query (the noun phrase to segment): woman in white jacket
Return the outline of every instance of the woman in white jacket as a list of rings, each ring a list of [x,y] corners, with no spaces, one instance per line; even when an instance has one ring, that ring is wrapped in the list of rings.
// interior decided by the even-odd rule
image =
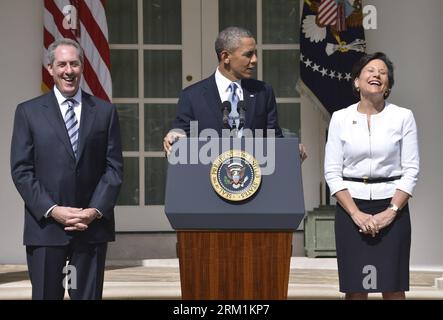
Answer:
[[[409,291],[409,266],[411,231],[408,200],[412,195],[417,180],[419,169],[419,157],[416,126],[412,111],[384,101],[389,95],[394,82],[393,64],[384,53],[379,52],[363,56],[354,66],[352,75],[354,92],[361,98],[359,102],[334,113],[330,123],[325,155],[325,178],[332,194],[338,201],[336,214],[335,229],[340,291],[345,293],[347,299],[367,299],[369,292],[382,292],[383,299],[405,299],[405,291]]]

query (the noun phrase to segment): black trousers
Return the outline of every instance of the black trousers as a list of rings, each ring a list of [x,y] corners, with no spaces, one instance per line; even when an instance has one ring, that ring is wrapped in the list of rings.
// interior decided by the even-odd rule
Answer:
[[[26,246],[28,270],[32,286],[32,299],[37,300],[63,300],[66,288],[69,295],[72,300],[97,300],[102,298],[107,243],[99,243],[91,244],[74,240],[69,245],[63,246]]]

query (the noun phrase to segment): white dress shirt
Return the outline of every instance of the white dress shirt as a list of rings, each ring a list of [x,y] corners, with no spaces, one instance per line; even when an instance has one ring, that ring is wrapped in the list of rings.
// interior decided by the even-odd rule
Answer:
[[[69,105],[65,102],[68,98],[63,96],[56,86],[54,86],[54,92],[60,108],[62,116],[64,119],[67,110]],[[78,126],[80,127],[82,99],[81,89],[79,89],[75,95],[71,97],[68,97],[74,99],[78,102],[73,107],[74,112],[76,116],[78,122]]]
[[[231,93],[230,86],[233,81],[227,78],[220,72],[218,66],[215,73],[215,79],[220,98],[222,102],[229,101],[230,95]],[[239,124],[238,109],[236,113],[232,110],[229,116],[229,122],[232,127],[235,121],[237,128]],[[237,85],[236,93],[239,99],[239,100],[243,100],[243,91],[241,85],[241,80],[236,80],[238,81],[234,81]],[[241,137],[243,132],[243,128],[237,131],[237,137]],[[236,114],[237,116],[235,119],[232,114]]]
[[[222,75],[217,66],[217,68],[215,74],[215,79],[219,94],[222,102],[227,100],[229,99],[230,91],[229,87],[230,85],[233,81],[230,80],[223,75]],[[241,85],[241,80],[237,80],[239,81],[235,81],[237,85],[237,90],[236,92],[240,100],[243,100],[243,91]]]
[[[344,109],[334,112],[330,122],[325,154],[325,178],[329,186],[332,195],[341,190],[347,189],[353,198],[364,199],[383,199],[392,197],[397,189],[401,190],[411,195],[416,184],[419,171],[419,156],[416,125],[412,111],[386,102],[385,108],[379,113],[371,116],[370,121],[371,125],[369,130],[366,114],[360,113],[357,109],[358,104],[354,104]],[[369,184],[360,182],[344,181],[342,177],[361,178],[366,176],[370,178],[400,176],[401,179],[388,182]]]

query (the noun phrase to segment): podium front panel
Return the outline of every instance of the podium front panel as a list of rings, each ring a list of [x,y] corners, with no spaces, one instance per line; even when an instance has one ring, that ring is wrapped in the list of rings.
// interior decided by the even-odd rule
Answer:
[[[274,173],[267,175],[262,175],[260,188],[251,198],[238,202],[232,202],[224,199],[215,192],[211,184],[210,177],[211,163],[204,163],[189,164],[195,161],[197,154],[208,142],[195,139],[185,139],[180,142],[182,147],[186,143],[188,160],[186,164],[168,164],[165,206],[165,212],[173,228],[184,230],[270,230],[296,230],[305,214],[298,143],[298,138],[275,138],[275,156],[268,155],[267,152],[273,153],[274,148],[267,148],[268,142],[263,143],[264,151],[254,155],[260,163],[263,159],[262,154],[270,160],[275,162]],[[220,154],[233,148],[221,139],[217,139]],[[249,151],[248,146],[252,142],[242,137],[241,142],[241,149]],[[215,154],[212,158],[216,158],[219,154]]]

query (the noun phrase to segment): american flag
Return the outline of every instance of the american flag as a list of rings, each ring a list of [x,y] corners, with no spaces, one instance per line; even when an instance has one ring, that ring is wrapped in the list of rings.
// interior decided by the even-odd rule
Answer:
[[[52,78],[47,70],[48,61],[47,54],[47,48],[52,42],[61,37],[73,39],[79,43],[83,49],[85,54],[83,78],[81,82],[81,86],[83,90],[103,99],[110,101],[112,97],[112,85],[110,71],[110,52],[108,40],[108,31],[105,10],[105,0],[44,0],[44,47],[42,71],[42,90],[45,91],[51,90],[54,84]]]

